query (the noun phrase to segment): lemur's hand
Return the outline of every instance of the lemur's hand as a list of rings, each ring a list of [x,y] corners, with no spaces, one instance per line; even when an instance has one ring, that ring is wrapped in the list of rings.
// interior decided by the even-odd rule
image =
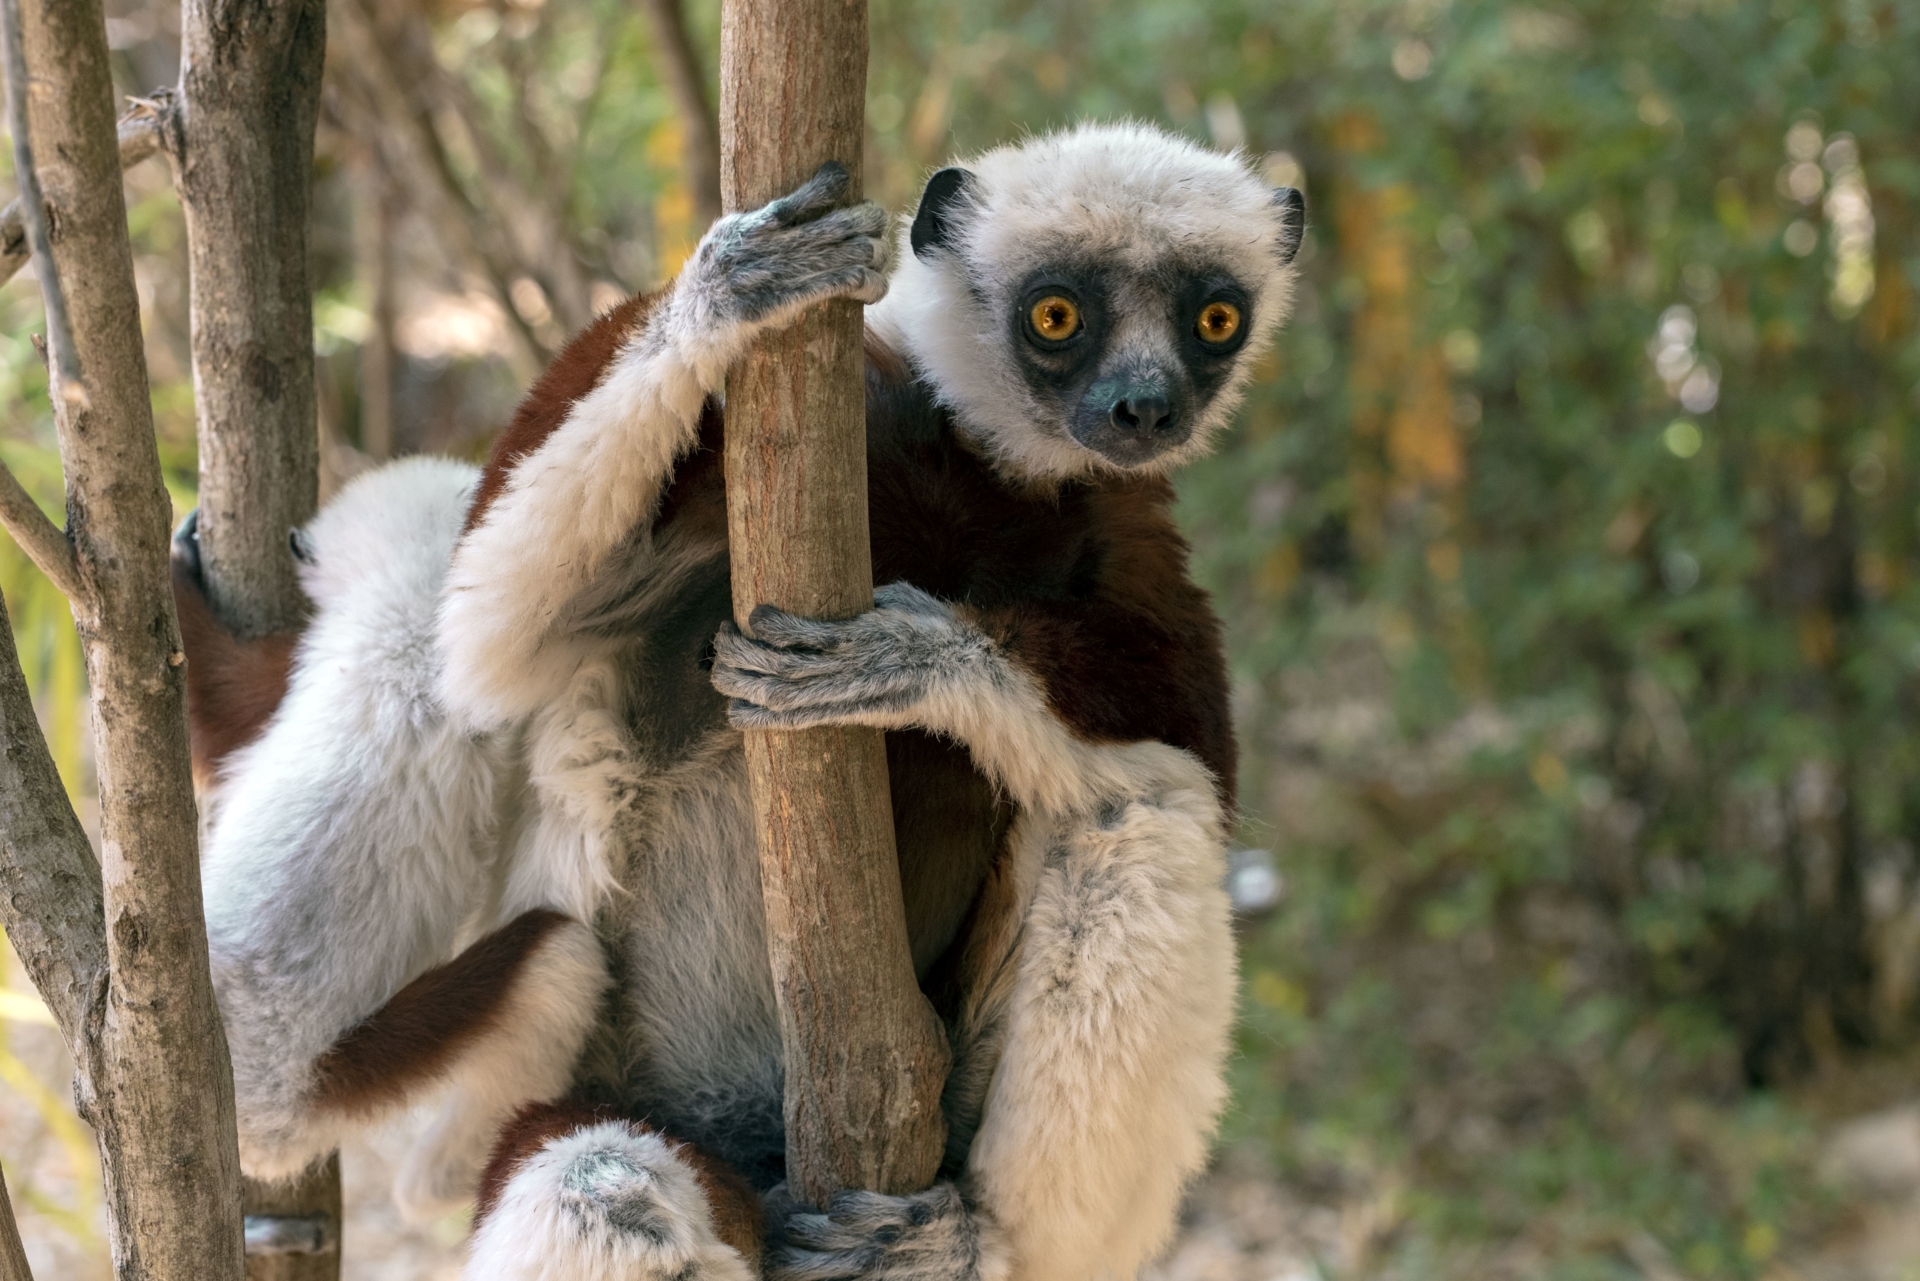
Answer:
[[[902,1197],[848,1191],[835,1196],[826,1215],[794,1204],[781,1186],[767,1198],[771,1229],[767,1257],[768,1281],[994,1281],[1005,1276],[1005,1266],[993,1226],[976,1214],[953,1184],[940,1184],[924,1193]]]
[[[793,729],[832,723],[882,725],[910,722],[912,709],[971,669],[983,669],[992,642],[943,602],[905,583],[894,583],[875,591],[876,609],[847,621],[814,621],[768,606],[757,607],[749,619],[756,636],[749,638],[728,622],[716,637],[712,682],[731,702],[728,716],[736,727]]]
[[[687,302],[710,313],[711,321],[760,327],[781,325],[809,305],[838,296],[872,304],[885,296],[891,252],[886,212],[872,201],[845,206],[852,180],[844,167],[830,161],[795,191],[756,210],[723,217],[709,230],[682,274],[679,288]]]

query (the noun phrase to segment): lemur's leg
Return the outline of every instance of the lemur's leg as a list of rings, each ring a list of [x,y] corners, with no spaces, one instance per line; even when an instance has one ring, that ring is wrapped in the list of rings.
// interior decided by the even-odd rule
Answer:
[[[1225,818],[1210,775],[1191,755],[1160,743],[1100,744],[1082,740],[1052,711],[1040,681],[961,612],[911,587],[881,588],[874,612],[846,622],[822,623],[764,609],[752,617],[757,641],[726,628],[718,639],[713,683],[732,699],[736,724],[776,727],[834,723],[923,727],[955,737],[1023,810],[1016,839],[1033,885],[1003,1013],[1001,1049],[961,1193],[939,1203],[992,1224],[1012,1249],[1012,1277],[1032,1281],[1129,1277],[1169,1239],[1184,1183],[1199,1169],[1224,1095],[1223,1068],[1233,1007],[1234,958],[1223,890]],[[779,1260],[778,1277],[813,1280],[995,1276],[968,1254],[971,1238],[937,1214],[920,1226],[911,1203],[861,1197],[806,1225]],[[936,1268],[913,1253],[922,1239],[961,1241]]]
[[[457,935],[493,874],[503,820],[512,807],[518,768],[509,738],[470,735],[452,727],[433,700],[434,605],[476,474],[471,467],[437,460],[410,460],[367,475],[343,491],[305,530],[303,580],[316,608],[296,655],[285,696],[257,740],[232,755],[222,770],[221,804],[205,848],[203,879],[213,977],[233,1062],[243,1165],[261,1178],[290,1175],[337,1144],[343,1133],[449,1078],[475,1083],[498,1119],[526,1101],[558,1094],[595,1015],[606,978],[597,942],[585,925],[552,912],[526,917],[454,958]]]
[[[446,703],[466,724],[483,728],[520,719],[554,703],[593,648],[554,633],[564,607],[588,588],[609,554],[648,522],[677,462],[695,440],[701,408],[757,333],[788,323],[808,306],[835,296],[874,302],[884,295],[890,249],[884,211],[870,202],[843,208],[850,182],[840,166],[829,164],[795,192],[758,210],[723,218],[709,231],[680,275],[648,309],[636,310],[631,330],[608,358],[583,351],[578,359],[606,361],[590,391],[515,429],[524,435],[488,474],[490,501],[461,541],[450,574],[438,637],[445,661],[442,686]]]
[[[739,1175],[720,1162],[626,1118],[582,1106],[565,1104],[525,1109],[504,1131],[484,1175],[464,1281],[750,1281],[757,1276],[762,1234],[760,1199]]]

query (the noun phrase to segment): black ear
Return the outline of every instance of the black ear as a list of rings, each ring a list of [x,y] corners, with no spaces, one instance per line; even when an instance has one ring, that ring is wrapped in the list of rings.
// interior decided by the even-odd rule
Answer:
[[[1306,210],[1304,198],[1301,192],[1295,188],[1283,186],[1275,189],[1273,196],[1274,203],[1281,212],[1282,224],[1279,246],[1282,265],[1291,264],[1301,244],[1306,224]]]
[[[937,172],[929,179],[910,231],[910,244],[915,255],[924,257],[931,248],[951,249],[957,228],[957,221],[975,177],[968,171],[954,166]]]

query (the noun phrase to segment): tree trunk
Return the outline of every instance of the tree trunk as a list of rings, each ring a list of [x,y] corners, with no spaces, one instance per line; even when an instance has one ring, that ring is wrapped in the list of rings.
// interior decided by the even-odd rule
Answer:
[[[943,1032],[914,980],[895,853],[883,737],[876,730],[831,727],[799,732],[747,732],[746,751],[759,841],[768,938],[786,1055],[787,1174],[797,1194],[816,1205],[844,1187],[900,1194],[926,1187],[937,1171],[946,1128],[938,1105],[949,1055]],[[861,308],[843,299],[810,310],[790,329],[764,337],[729,375],[725,460],[735,616],[743,629],[754,606],[766,602],[811,616],[848,617],[872,607],[867,508]],[[722,14],[722,190],[729,209],[753,208],[794,188],[827,160],[839,160],[859,181],[868,41],[864,0],[727,0]]]
[[[288,545],[289,531],[312,517],[318,498],[318,454],[308,237],[313,151],[325,41],[325,0],[185,0],[179,133],[173,151],[189,242],[192,359],[199,441],[200,550],[210,601],[230,629],[250,637],[296,628],[306,608]],[[248,1258],[248,1281],[315,1281],[337,1277],[340,1193],[337,1161],[322,1165],[287,1189],[247,1183],[247,1213],[264,1232],[267,1218],[326,1219],[335,1225],[315,1253],[263,1253]]]
[[[242,1271],[232,1079],[207,964],[185,714],[183,656],[166,572],[171,515],[155,444],[120,170],[103,16],[98,0],[21,0],[19,53],[32,74],[26,138],[38,158],[52,253],[41,269],[44,293],[64,287],[71,336],[52,325],[55,415],[67,488],[68,531],[84,596],[72,601],[92,694],[101,817],[101,871],[109,982],[80,1018],[81,1109],[100,1138],[115,1272],[124,1281],[238,1281]],[[85,371],[84,396],[61,384],[67,370]],[[16,723],[7,730],[10,747],[32,737]]]
[[[200,460],[200,547],[212,604],[227,625],[242,635],[256,636],[297,627],[304,605],[287,545],[288,531],[311,517],[316,502],[318,437],[312,356],[312,310],[308,276],[308,223],[314,136],[325,42],[325,0],[185,0],[179,137],[175,147],[176,181],[186,220],[190,271],[192,363]]]

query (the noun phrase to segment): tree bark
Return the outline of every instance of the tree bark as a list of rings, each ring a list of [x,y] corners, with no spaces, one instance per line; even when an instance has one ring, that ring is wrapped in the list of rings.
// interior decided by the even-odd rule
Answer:
[[[231,1075],[210,979],[201,904],[194,801],[189,774],[182,651],[166,572],[171,515],[155,444],[116,135],[103,15],[98,0],[20,0],[21,49],[32,76],[27,133],[40,168],[52,254],[42,266],[43,285],[63,283],[74,350],[54,353],[53,368],[85,370],[85,401],[56,390],[53,400],[67,491],[67,530],[84,596],[72,601],[92,694],[101,815],[101,872],[108,982],[80,1016],[81,1110],[99,1135],[115,1273],[125,1281],[239,1281],[242,1265]],[[57,840],[65,825],[57,805],[42,804],[43,829]],[[23,724],[9,723],[9,746],[29,737]]]
[[[797,1194],[816,1205],[845,1187],[899,1194],[928,1186],[937,1170],[946,1128],[938,1105],[949,1056],[944,1034],[915,981],[908,944],[889,803],[883,736],[875,730],[833,727],[795,733],[748,732],[746,750],[758,834],[770,953],[786,1054],[787,1175]],[[812,616],[847,617],[872,607],[866,476],[861,308],[842,299],[808,311],[794,327],[763,338],[729,374],[725,460],[735,616],[744,629],[752,608],[764,602]],[[722,184],[728,208],[755,207],[792,189],[830,158],[860,174],[867,48],[865,0],[726,0],[721,64]]]
[[[316,499],[318,437],[312,354],[312,309],[308,278],[308,223],[314,136],[325,42],[325,0],[185,0],[179,134],[172,151],[188,235],[192,357],[200,462],[200,547],[213,607],[231,629],[252,637],[297,627],[304,607],[287,541],[289,531],[312,516]]]
[[[340,1237],[344,1219],[338,1153],[301,1178],[280,1186],[247,1181],[246,1216],[247,1281],[336,1281],[340,1271]]]
[[[167,114],[171,111],[171,94],[154,101],[136,106],[118,120],[117,129],[120,164],[124,170],[161,151]],[[0,210],[0,285],[10,280],[29,261],[30,253],[20,202],[17,198]]]
[[[31,1273],[5,1186],[4,1174],[0,1174],[0,1281],[32,1281]]]
[[[188,236],[192,357],[199,440],[201,558],[211,603],[231,629],[254,636],[298,627],[306,607],[288,545],[289,530],[311,518],[318,498],[318,451],[308,247],[313,147],[325,46],[325,0],[185,0],[179,127],[173,152]],[[248,1281],[309,1281],[337,1277],[340,1192],[337,1161],[323,1165],[287,1188],[246,1182],[248,1215],[331,1219],[333,1244],[317,1254],[249,1256]]]

